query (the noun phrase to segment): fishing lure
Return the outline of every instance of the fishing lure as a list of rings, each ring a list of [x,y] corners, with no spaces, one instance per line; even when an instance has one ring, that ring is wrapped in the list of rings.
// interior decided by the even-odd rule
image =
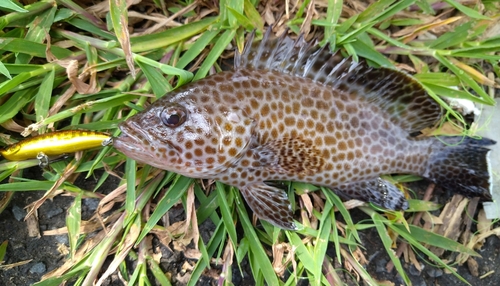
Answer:
[[[74,130],[69,130],[67,131],[58,131],[44,134],[29,138],[8,146],[1,150],[0,151],[1,155],[8,160],[14,161],[18,161],[36,158],[40,160],[41,165],[44,165],[44,160],[47,161],[47,156],[56,156],[71,153],[101,146],[106,146],[111,144],[112,137],[104,133],[92,131]]]

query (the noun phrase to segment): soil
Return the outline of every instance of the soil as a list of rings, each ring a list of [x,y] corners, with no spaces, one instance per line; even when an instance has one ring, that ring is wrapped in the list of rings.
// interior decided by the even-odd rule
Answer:
[[[29,237],[27,224],[24,220],[25,212],[24,207],[41,197],[44,192],[18,192],[14,196],[9,206],[0,216],[0,242],[9,241],[3,266],[20,262],[20,266],[0,270],[0,285],[11,286],[19,286],[30,285],[39,281],[44,274],[62,265],[67,257],[60,252],[68,248],[68,239],[66,235]],[[479,252],[483,258],[476,258],[477,266],[477,273],[481,276],[490,272],[494,272],[483,279],[472,275],[467,265],[455,266],[459,274],[472,285],[497,285],[500,280],[500,271],[496,271],[500,263],[500,239],[495,236],[488,237],[483,247]],[[378,282],[389,281],[397,285],[404,285],[402,278],[394,270],[389,274],[385,268],[389,259],[374,228],[360,232],[364,248],[363,253],[368,260],[367,270]],[[424,257],[420,257],[421,267],[421,272],[410,263],[402,262],[405,269],[414,285],[466,285],[452,274],[447,274],[441,269],[435,267]],[[154,239],[152,244],[162,251],[162,257],[160,265],[163,271],[170,274],[174,285],[183,285],[184,280],[190,276],[187,270],[197,262],[186,258],[183,253],[170,246],[166,248],[158,240]],[[52,200],[48,200],[39,208],[38,215],[40,232],[57,228],[64,227],[67,211],[73,201],[73,197],[57,196]],[[235,285],[254,285],[255,283],[251,278],[251,270],[247,261],[243,261],[241,266],[242,274],[238,267],[234,266],[232,281]],[[342,269],[335,258],[335,251],[332,246],[328,251],[328,255],[334,258],[332,262],[338,274],[347,285],[364,285],[363,281],[358,283],[352,274]],[[198,281],[197,285],[216,285],[218,277],[221,272],[221,266],[215,266]],[[98,199],[83,199],[82,204],[82,219],[90,218],[98,204]],[[207,242],[214,229],[214,225],[207,221],[200,226],[201,237]],[[171,220],[179,220],[184,218],[182,206],[172,208],[170,215]],[[89,189],[97,182],[98,173],[95,177],[77,182],[79,186]],[[104,285],[124,285],[118,275],[112,275]],[[355,220],[367,219],[366,215],[354,209],[350,212]],[[110,177],[110,182],[102,192],[109,192],[117,185],[117,180]],[[308,285],[307,278],[297,280],[299,285]],[[453,258],[454,253],[445,253],[445,257]],[[40,170],[33,168],[31,172],[41,174]]]

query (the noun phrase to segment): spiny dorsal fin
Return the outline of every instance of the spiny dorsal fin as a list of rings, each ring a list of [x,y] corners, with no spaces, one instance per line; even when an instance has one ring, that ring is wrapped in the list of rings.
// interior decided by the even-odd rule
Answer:
[[[288,74],[311,79],[316,82],[328,85],[337,90],[358,95],[379,106],[390,116],[391,121],[399,125],[410,133],[417,132],[427,127],[431,127],[438,123],[442,115],[441,106],[427,94],[423,87],[414,79],[405,73],[397,70],[386,68],[375,68],[368,66],[365,61],[355,62],[350,58],[343,58],[340,52],[331,53],[326,46],[321,48],[314,44],[306,42],[301,35],[296,41],[288,37],[285,32],[279,38],[271,39],[271,28],[268,28],[262,41],[253,43],[254,33],[250,35],[248,43],[241,54],[237,53],[235,60],[235,69],[261,69],[272,70]]]

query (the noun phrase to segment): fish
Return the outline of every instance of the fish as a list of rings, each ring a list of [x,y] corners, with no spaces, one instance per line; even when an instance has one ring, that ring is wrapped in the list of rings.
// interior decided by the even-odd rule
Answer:
[[[488,162],[489,146],[497,142],[486,138],[481,139],[459,136],[441,136],[427,137],[417,136],[422,129],[438,125],[443,117],[442,108],[413,77],[399,70],[383,67],[371,67],[365,62],[343,57],[340,52],[332,52],[326,47],[318,47],[300,37],[295,40],[284,34],[274,39],[269,28],[261,41],[253,41],[255,33],[250,34],[243,51],[236,53],[234,68],[185,85],[163,96],[139,113],[120,123],[121,134],[114,139],[114,148],[136,161],[193,178],[213,179],[238,188],[248,205],[258,217],[282,229],[296,230],[297,226],[287,193],[276,185],[279,181],[303,182],[327,187],[344,198],[362,200],[390,210],[406,210],[409,204],[402,192],[392,183],[381,176],[388,174],[416,174],[455,192],[491,201],[490,172]]]
[[[82,130],[67,130],[63,131],[57,131],[43,134],[28,138],[0,149],[0,154],[8,160],[15,161],[19,161],[37,158],[42,153],[46,156],[56,156],[75,152],[110,144],[111,136],[101,132]]]

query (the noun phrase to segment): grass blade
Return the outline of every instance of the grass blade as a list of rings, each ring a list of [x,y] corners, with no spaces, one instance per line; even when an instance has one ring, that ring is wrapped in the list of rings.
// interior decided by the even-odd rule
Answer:
[[[109,0],[111,23],[116,36],[119,42],[124,53],[126,62],[129,69],[133,78],[136,76],[129,34],[128,29],[128,12],[127,1],[123,0]]]
[[[252,268],[255,269],[254,277],[257,283],[258,279],[258,273],[262,274],[265,280],[268,285],[278,285],[278,279],[274,271],[271,263],[268,258],[262,245],[250,221],[242,200],[241,196],[239,192],[235,192],[236,198],[236,206],[246,239],[248,240],[253,259],[251,259]],[[257,274],[257,278],[255,275]]]
[[[494,105],[496,103],[471,77],[462,70],[458,68],[449,60],[445,57],[435,52],[434,57],[442,63],[442,64],[448,68],[459,78],[468,86],[472,88],[480,97],[475,101],[490,105]]]
[[[68,229],[68,233],[70,249],[70,256],[73,260],[77,249],[77,243],[80,236],[81,216],[81,201],[82,197],[81,193],[76,196],[74,202],[68,210],[68,214],[66,218],[66,224]]]
[[[237,238],[237,234],[235,226],[235,222],[231,213],[231,210],[234,205],[233,201],[234,199],[231,191],[227,196],[225,191],[226,187],[222,183],[216,182],[217,199],[220,210],[225,228],[228,233],[229,237],[234,245],[237,245],[238,241]]]
[[[150,218],[146,223],[137,240],[138,243],[146,236],[157,223],[161,218],[173,205],[177,203],[187,190],[189,186],[193,183],[193,179],[178,175],[174,181],[169,188],[169,190],[166,194],[158,203],[157,207],[154,211]]]
[[[206,29],[210,25],[214,23],[217,18],[215,17],[206,17],[204,19],[174,28],[158,33],[141,36],[133,37],[130,38],[132,48],[132,52],[136,53],[148,51],[169,46],[180,41],[187,39],[195,35],[200,33]]]
[[[193,79],[194,81],[203,78],[207,75],[209,70],[220,56],[224,49],[226,49],[228,45],[233,39],[236,32],[235,30],[226,30],[219,38],[214,46],[201,66],[196,74]]]
[[[29,11],[21,7],[17,3],[12,1],[13,0],[5,0],[1,2],[0,3],[0,7],[15,11],[19,12],[23,12],[24,13]]]

